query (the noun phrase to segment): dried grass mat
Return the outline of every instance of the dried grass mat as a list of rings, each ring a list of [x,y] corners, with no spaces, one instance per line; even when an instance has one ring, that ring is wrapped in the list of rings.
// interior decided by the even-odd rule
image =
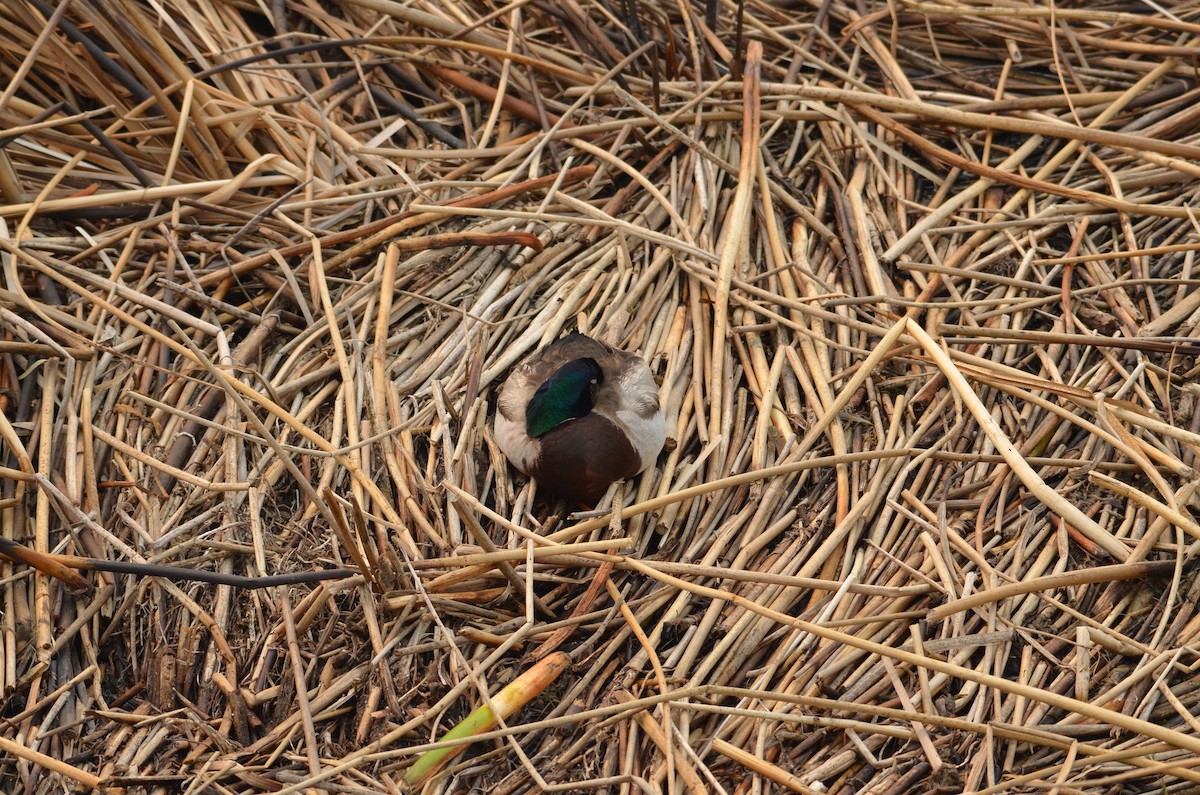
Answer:
[[[0,5],[0,553],[0,791],[43,795],[74,788],[181,793],[605,792],[1144,793],[1200,792],[1197,507],[1200,123],[1200,3],[767,2],[340,0],[14,0]],[[645,474],[617,488],[590,514],[552,499],[507,464],[491,433],[495,393],[514,362],[572,330],[644,355],[660,381],[672,444]],[[462,754],[413,763],[475,709]],[[497,722],[489,710],[538,675],[523,707]]]

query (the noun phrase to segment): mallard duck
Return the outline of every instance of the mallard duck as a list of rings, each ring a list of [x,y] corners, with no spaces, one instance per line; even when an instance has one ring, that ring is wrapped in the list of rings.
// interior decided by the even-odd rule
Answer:
[[[553,493],[589,505],[594,505],[614,482],[639,474],[653,463],[665,443],[665,420],[658,400],[658,390],[647,363],[634,354],[614,349],[585,335],[573,333],[537,351],[517,365],[500,390],[494,433],[501,450],[517,469],[537,479],[539,485]]]

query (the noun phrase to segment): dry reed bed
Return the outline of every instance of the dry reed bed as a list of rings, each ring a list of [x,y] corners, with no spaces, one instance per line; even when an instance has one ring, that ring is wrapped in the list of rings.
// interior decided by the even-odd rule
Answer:
[[[1194,565],[1198,282],[1193,276],[1200,149],[1195,3],[1076,8],[961,3],[747,5],[664,3],[285,2],[22,0],[0,6],[0,265],[3,536],[37,550],[251,576],[348,566],[360,573],[342,581],[261,589],[98,573],[86,595],[20,565],[2,563],[0,789],[52,793],[67,785],[197,792],[398,792],[416,753],[552,646],[570,653],[573,666],[548,691],[427,784],[430,791],[527,792],[550,786],[614,792],[1195,792],[1200,776]],[[660,377],[675,447],[592,516],[567,515],[506,465],[489,432],[494,389],[517,358],[574,328],[644,353]]]

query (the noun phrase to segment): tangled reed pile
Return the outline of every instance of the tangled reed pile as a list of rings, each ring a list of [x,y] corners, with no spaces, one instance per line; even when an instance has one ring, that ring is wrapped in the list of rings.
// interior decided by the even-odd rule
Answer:
[[[837,792],[1195,792],[1200,782],[1196,491],[1200,142],[1199,5],[1150,3],[768,2],[346,0],[16,0],[0,5],[0,465],[0,533],[8,551],[172,568],[86,574],[90,592],[10,560],[0,564],[0,790],[33,794],[79,787],[152,792]],[[574,329],[644,355],[660,380],[672,443],[652,468],[585,514],[542,493],[506,464],[490,431],[497,386],[520,357]],[[421,751],[552,648],[571,663],[537,698],[414,788],[402,779]],[[250,589],[227,578],[352,569],[341,579]],[[226,580],[173,579],[179,569]]]

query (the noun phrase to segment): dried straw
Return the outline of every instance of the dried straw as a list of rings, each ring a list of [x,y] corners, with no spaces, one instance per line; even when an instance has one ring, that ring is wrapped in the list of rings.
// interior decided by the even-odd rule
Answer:
[[[1200,6],[943,3],[474,3],[18,0],[0,9],[0,538],[17,561],[0,557],[0,791],[39,794],[73,788],[205,792],[400,792],[418,754],[465,743],[445,733],[550,652],[566,653],[570,667],[518,713],[501,720],[420,785],[424,792],[1193,792],[1200,789],[1197,544],[1198,373],[1200,90],[1194,71]],[[510,367],[531,351],[575,329],[644,355],[658,377],[672,442],[649,472],[614,489],[594,512],[571,513],[508,466],[490,433],[495,392]],[[354,577],[253,590],[228,584],[341,567]],[[122,573],[129,562],[204,572],[210,583]]]

